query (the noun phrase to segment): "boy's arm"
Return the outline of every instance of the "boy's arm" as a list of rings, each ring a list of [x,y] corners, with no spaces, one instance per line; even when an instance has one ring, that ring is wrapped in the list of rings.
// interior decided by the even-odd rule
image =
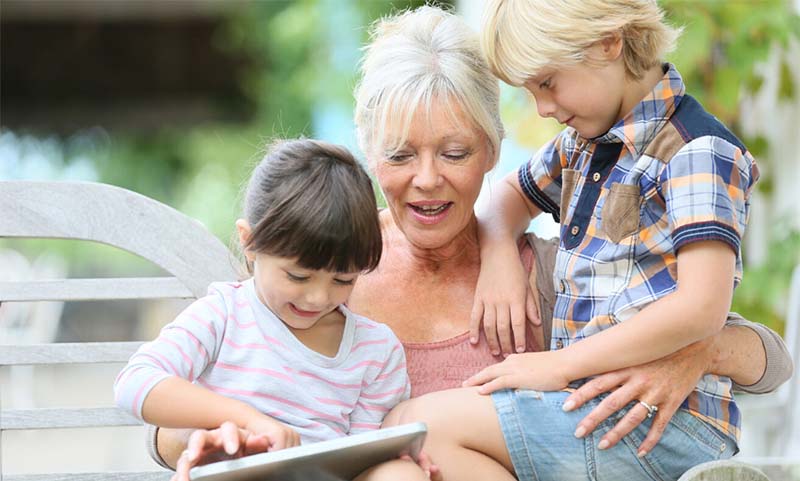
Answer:
[[[568,381],[574,380],[622,368],[639,365],[667,356],[690,344],[707,338],[717,333],[723,327],[732,299],[736,255],[728,245],[718,241],[702,241],[687,244],[677,254],[678,285],[676,291],[651,304],[630,319],[571,345],[561,351],[561,358],[568,360],[560,367]]]
[[[586,377],[646,363],[665,357],[692,343],[705,339],[720,330],[726,317],[732,295],[735,253],[726,245],[717,241],[699,241],[687,245],[680,250],[678,256],[678,287],[675,292],[651,304],[630,319],[560,350],[511,356],[501,363],[490,366],[469,379],[464,385],[481,385],[480,393],[487,394],[503,388],[525,388],[541,390],[558,390],[566,387],[569,382]]]
[[[470,339],[473,344],[478,342],[481,322],[488,343],[493,354],[521,352],[525,349],[526,318],[538,319],[532,295],[528,291],[527,276],[520,261],[517,240],[523,235],[531,220],[543,211],[524,194],[519,181],[519,171],[515,171],[505,177],[492,191],[490,201],[478,211],[478,233],[481,261],[481,269],[476,289],[470,324]],[[529,169],[527,163],[518,169]]]

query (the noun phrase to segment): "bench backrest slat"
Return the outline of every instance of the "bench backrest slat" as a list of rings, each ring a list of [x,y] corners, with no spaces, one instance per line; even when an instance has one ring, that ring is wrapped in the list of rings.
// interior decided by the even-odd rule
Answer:
[[[208,286],[213,281],[236,281],[243,271],[226,246],[197,221],[157,201],[119,187],[89,182],[0,181],[0,238],[30,238],[83,240],[105,244],[127,251],[152,262],[171,277],[6,281],[0,282],[0,302],[178,298],[189,299],[204,296]],[[84,363],[119,363],[127,360],[142,342],[90,342],[0,346],[0,366],[42,365]],[[128,426],[142,423],[117,407],[96,407],[41,409],[8,409],[0,412],[0,444],[4,431],[102,426]],[[79,473],[5,474],[0,460],[0,478],[9,481],[21,481],[168,480],[169,472],[136,473],[124,472]],[[96,460],[99,453],[87,448],[86,458]]]
[[[60,343],[29,345],[15,345],[3,346],[0,350],[0,365],[44,365],[88,363],[107,363],[126,362],[141,344],[141,340],[131,342],[102,342],[80,343]]]

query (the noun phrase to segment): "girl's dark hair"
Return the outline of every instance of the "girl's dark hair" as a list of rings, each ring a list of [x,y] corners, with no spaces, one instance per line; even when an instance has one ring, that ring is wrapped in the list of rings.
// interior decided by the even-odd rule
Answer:
[[[244,215],[251,227],[251,235],[245,249],[277,256],[297,258],[298,264],[307,269],[321,269],[336,272],[371,271],[377,267],[382,251],[382,241],[376,202],[370,178],[349,151],[344,147],[314,140],[301,139],[278,141],[272,144],[263,160],[254,169],[245,194]]]

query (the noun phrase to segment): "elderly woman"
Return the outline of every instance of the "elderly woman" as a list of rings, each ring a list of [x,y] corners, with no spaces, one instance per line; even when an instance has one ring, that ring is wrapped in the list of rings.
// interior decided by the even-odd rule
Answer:
[[[359,278],[348,305],[355,311],[389,325],[404,344],[413,396],[456,387],[471,375],[500,360],[497,347],[482,338],[475,345],[470,338],[470,323],[475,285],[479,272],[479,250],[474,206],[484,178],[498,159],[503,130],[499,112],[498,86],[479,49],[477,37],[458,17],[433,7],[424,7],[383,20],[377,25],[363,61],[361,81],[356,91],[356,123],[360,144],[388,205],[380,214],[385,249],[378,269]],[[645,397],[661,409],[645,443],[655,445],[666,423],[705,372],[731,377],[743,389],[754,392],[769,392],[791,376],[791,363],[779,336],[762,326],[732,317],[721,333],[662,360],[601,375],[574,392],[570,398],[577,406],[603,393],[614,391],[579,423],[587,433],[631,401]],[[526,331],[524,346],[529,350],[547,348],[554,296],[552,277],[555,244],[530,235],[520,241],[521,256],[530,273],[531,291],[541,313],[542,328],[530,321],[524,329],[502,322],[484,327],[509,353],[513,338],[518,343]],[[190,466],[226,456],[237,456],[265,449],[241,430],[229,424],[217,430],[194,432],[187,455],[181,457],[181,476]],[[157,435],[156,457],[174,467],[189,438],[186,432],[163,429]],[[642,421],[625,416],[603,438],[613,445]]]

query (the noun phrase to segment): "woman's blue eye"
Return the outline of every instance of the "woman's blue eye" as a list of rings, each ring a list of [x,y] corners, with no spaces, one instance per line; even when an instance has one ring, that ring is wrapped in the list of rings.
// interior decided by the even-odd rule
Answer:
[[[404,162],[410,159],[411,155],[412,154],[400,153],[396,153],[387,156],[387,159],[391,162],[395,163],[399,163]]]
[[[448,152],[443,154],[443,156],[449,160],[462,160],[469,156],[470,152],[460,151],[458,152]]]

